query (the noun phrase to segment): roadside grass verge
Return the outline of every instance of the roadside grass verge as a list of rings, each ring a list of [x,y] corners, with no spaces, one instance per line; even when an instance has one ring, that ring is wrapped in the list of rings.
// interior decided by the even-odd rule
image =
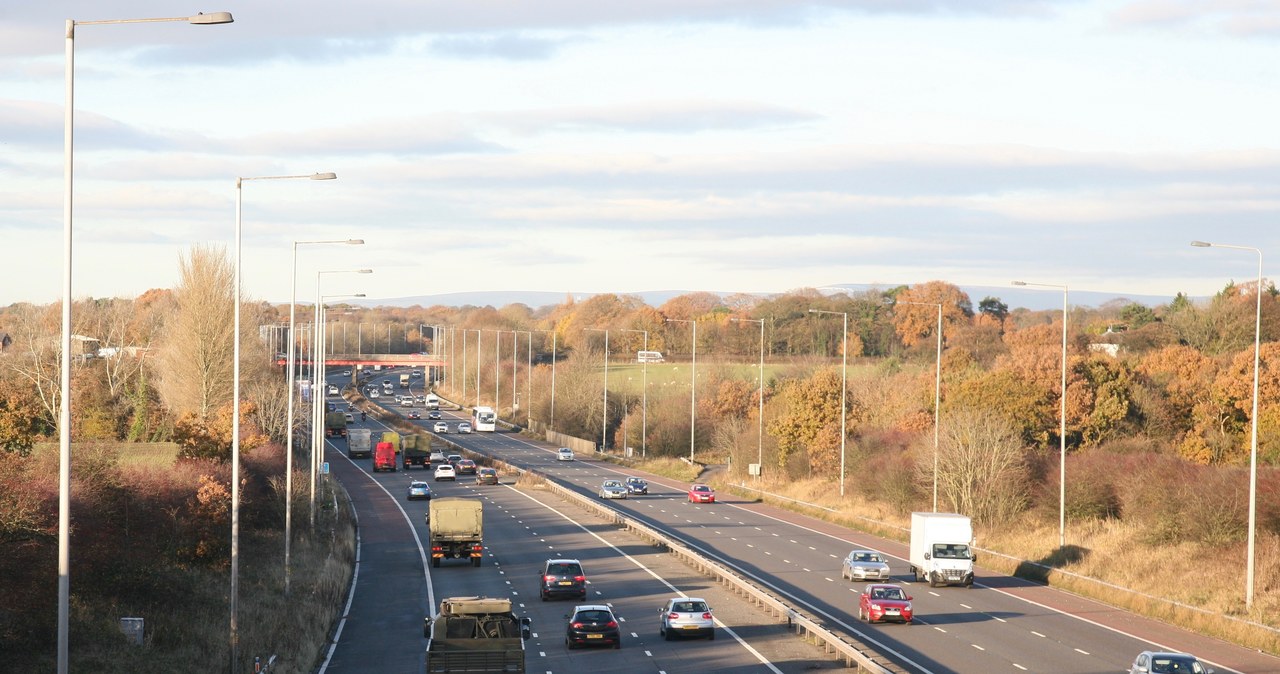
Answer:
[[[265,664],[273,654],[278,658],[272,672],[300,674],[315,671],[345,602],[355,559],[354,525],[343,492],[326,493],[318,504],[315,532],[310,531],[306,515],[310,503],[300,489],[294,502],[295,526],[291,553],[290,596],[284,596],[283,530],[241,528],[240,546],[238,608],[239,672],[252,672],[255,655]],[[122,605],[117,600],[77,595],[74,572],[72,578],[70,670],[109,674],[126,674],[141,671],[228,671],[230,667],[230,565],[213,568],[194,564],[147,568],[145,577],[131,580],[148,588],[145,604]],[[118,621],[123,617],[142,617],[145,628],[142,646],[126,643]],[[34,671],[51,671],[54,667],[54,652],[8,663]]]

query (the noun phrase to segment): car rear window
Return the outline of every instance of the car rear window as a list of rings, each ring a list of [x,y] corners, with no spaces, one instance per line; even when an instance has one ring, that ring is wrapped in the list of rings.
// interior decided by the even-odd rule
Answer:
[[[548,566],[548,574],[553,575],[581,575],[581,565],[566,563],[553,563]]]
[[[673,610],[676,612],[704,612],[708,610],[706,604],[703,602],[693,602],[688,601],[684,602],[677,602],[674,606]]]
[[[607,611],[597,610],[588,610],[586,611],[582,611],[577,614],[577,620],[584,622],[608,622],[612,617]]]

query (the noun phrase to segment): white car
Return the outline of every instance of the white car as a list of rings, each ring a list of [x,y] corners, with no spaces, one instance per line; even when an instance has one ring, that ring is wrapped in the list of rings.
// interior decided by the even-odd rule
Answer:
[[[368,397],[371,399],[379,399],[380,395],[377,389],[373,389],[369,391]]]
[[[434,481],[447,480],[456,481],[456,472],[454,466],[448,463],[444,463],[436,467],[434,474]]]
[[[557,456],[557,460],[562,461],[574,461],[574,455],[573,451],[569,448],[559,448]]]
[[[329,385],[327,391],[329,396],[334,396],[339,395],[339,388],[334,385]]]
[[[460,422],[457,427],[457,433],[472,433],[472,428],[470,422]]]
[[[448,426],[447,422],[443,421],[437,421],[433,426],[433,431],[436,433],[448,433]]]

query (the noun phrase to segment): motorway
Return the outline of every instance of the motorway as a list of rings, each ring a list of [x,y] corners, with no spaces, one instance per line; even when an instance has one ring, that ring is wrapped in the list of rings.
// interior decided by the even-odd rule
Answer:
[[[788,674],[836,667],[819,650],[792,637],[784,627],[750,609],[664,553],[605,522],[565,508],[563,500],[542,490],[514,488],[512,476],[504,476],[499,486],[476,486],[468,475],[456,482],[433,482],[427,472],[372,473],[370,459],[348,460],[341,439],[329,443],[325,458],[350,495],[359,519],[360,551],[356,586],[321,672],[422,672],[426,640],[422,638],[422,619],[442,597],[474,595],[509,596],[516,604],[518,613],[532,618],[534,637],[527,642],[529,671],[547,672],[594,671],[629,672],[784,672]],[[425,501],[406,501],[405,491],[411,479],[426,479],[435,496],[466,496],[484,499],[486,562],[478,569],[463,561],[445,561],[440,568],[429,568],[426,557]],[[662,641],[657,634],[657,611],[667,598],[683,593],[708,599],[719,619],[728,623],[715,640]],[[568,650],[563,643],[565,619],[576,603],[609,603],[623,626],[623,648]],[[588,576],[588,600],[539,602],[537,581],[544,559],[563,556],[580,559]],[[386,429],[371,417],[363,426],[379,431]]]
[[[709,505],[689,504],[684,497],[685,484],[645,475],[652,485],[651,495],[612,502],[618,510],[689,544],[790,599],[796,606],[825,620],[828,626],[874,648],[906,671],[926,673],[1031,672],[1086,674],[1124,671],[1141,650],[1184,650],[1198,654],[1220,672],[1280,672],[1280,660],[1139,617],[1056,590],[981,570],[974,588],[932,588],[909,580],[905,546],[787,511],[736,498]],[[567,512],[557,523],[550,514],[537,515],[537,507],[517,505],[530,496],[504,489],[485,492],[502,511],[510,512],[521,524],[497,531],[500,540],[515,540],[524,526],[539,531],[538,546],[523,552],[486,541],[499,555],[493,566],[519,567],[512,589],[528,597],[537,564],[555,546],[557,551],[582,558],[600,598],[616,598],[621,613],[635,620],[671,593],[640,572],[599,556],[605,548],[564,518],[587,520],[581,513]],[[555,461],[554,448],[518,435],[502,432],[465,435],[449,434],[446,439],[474,452],[538,471],[583,494],[594,497],[602,480],[626,474],[615,465],[595,460]],[[840,560],[853,547],[875,548],[889,555],[893,574],[914,597],[917,625],[866,625],[856,621],[856,597],[862,585],[840,579]],[[751,666],[747,660],[733,666],[716,656],[713,664],[682,659],[680,668],[659,667],[664,671],[724,671]],[[561,644],[556,657],[548,656],[547,671],[564,671],[570,664],[557,659],[568,655]],[[600,659],[601,666],[637,666],[626,643],[617,664]],[[533,611],[536,631],[551,623],[561,629],[564,622]],[[599,567],[607,570],[608,593],[601,587]],[[678,644],[680,657],[695,652],[685,644]],[[482,588],[465,584],[466,592],[493,592]],[[451,594],[458,574],[449,576]]]

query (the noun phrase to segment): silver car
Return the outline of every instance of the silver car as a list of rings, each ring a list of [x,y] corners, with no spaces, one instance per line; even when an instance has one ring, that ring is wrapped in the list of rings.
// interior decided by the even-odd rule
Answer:
[[[842,579],[846,578],[852,581],[882,581],[890,579],[890,570],[882,554],[871,550],[853,550],[846,557],[842,566]]]
[[[599,497],[606,499],[626,499],[628,496],[628,491],[625,485],[619,480],[605,480],[600,488]]]
[[[710,608],[703,599],[694,597],[670,599],[660,610],[660,636],[669,641],[679,636],[705,636],[713,641],[715,637],[715,621]]]

